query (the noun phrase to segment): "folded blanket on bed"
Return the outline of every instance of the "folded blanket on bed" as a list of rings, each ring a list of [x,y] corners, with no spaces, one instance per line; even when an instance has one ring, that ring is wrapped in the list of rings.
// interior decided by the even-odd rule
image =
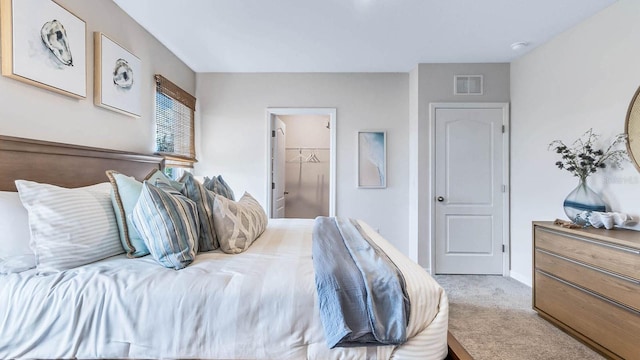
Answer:
[[[314,224],[312,253],[321,318],[328,346],[332,348],[337,347],[379,345],[398,345],[406,342],[406,328],[409,319],[410,305],[403,275],[389,258],[367,235],[355,220],[338,218],[317,217]]]

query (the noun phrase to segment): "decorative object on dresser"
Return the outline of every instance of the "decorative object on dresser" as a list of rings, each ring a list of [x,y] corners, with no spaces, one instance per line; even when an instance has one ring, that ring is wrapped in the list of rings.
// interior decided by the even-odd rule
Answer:
[[[606,204],[587,184],[587,178],[599,169],[604,168],[609,164],[615,167],[621,168],[622,162],[628,159],[626,149],[615,149],[619,144],[626,143],[626,134],[617,134],[606,150],[596,148],[596,142],[599,136],[590,129],[579,138],[573,142],[571,146],[567,146],[562,140],[553,140],[547,148],[561,155],[561,159],[554,164],[560,169],[566,170],[579,179],[579,184],[566,198],[563,203],[565,212],[569,219],[578,224],[589,225],[589,215],[594,211],[603,212],[607,211]]]
[[[76,98],[86,98],[86,25],[84,21],[53,1],[31,0],[0,0],[0,31],[2,50],[2,75],[36,86]]]
[[[94,60],[95,64],[94,75],[94,104],[123,114],[139,118],[142,110],[141,60],[101,32],[94,32]]]
[[[614,359],[637,359],[640,352],[640,343],[637,338],[640,333],[640,232],[622,229],[608,230],[590,228],[582,229],[569,229],[555,225],[551,222],[533,222],[533,308],[539,315],[607,357]]]

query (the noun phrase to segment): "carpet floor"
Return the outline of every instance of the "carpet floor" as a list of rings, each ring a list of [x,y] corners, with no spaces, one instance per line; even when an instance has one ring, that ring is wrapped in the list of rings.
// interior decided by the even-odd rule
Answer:
[[[538,316],[532,308],[531,288],[513,279],[499,276],[463,275],[438,275],[433,277],[444,287],[450,301],[449,330],[475,360],[536,360],[561,359],[599,360],[604,358],[584,345]]]

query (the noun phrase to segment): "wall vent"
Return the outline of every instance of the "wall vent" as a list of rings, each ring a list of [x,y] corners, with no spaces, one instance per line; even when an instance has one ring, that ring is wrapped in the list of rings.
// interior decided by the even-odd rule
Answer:
[[[483,75],[455,75],[454,78],[454,95],[483,95]]]

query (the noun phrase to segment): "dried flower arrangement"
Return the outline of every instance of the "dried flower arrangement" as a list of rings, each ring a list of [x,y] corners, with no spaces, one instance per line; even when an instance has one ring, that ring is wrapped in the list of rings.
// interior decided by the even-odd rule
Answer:
[[[593,129],[589,129],[579,138],[573,142],[572,146],[567,146],[562,140],[554,140],[548,145],[548,150],[552,150],[561,155],[561,160],[554,163],[559,169],[568,171],[574,176],[578,177],[581,181],[585,181],[588,176],[594,173],[599,169],[605,168],[608,163],[615,167],[621,168],[623,162],[629,160],[626,148],[620,149],[616,147],[621,144],[626,144],[627,138],[625,134],[617,134],[606,150],[596,149],[595,144],[599,136],[593,132]]]

